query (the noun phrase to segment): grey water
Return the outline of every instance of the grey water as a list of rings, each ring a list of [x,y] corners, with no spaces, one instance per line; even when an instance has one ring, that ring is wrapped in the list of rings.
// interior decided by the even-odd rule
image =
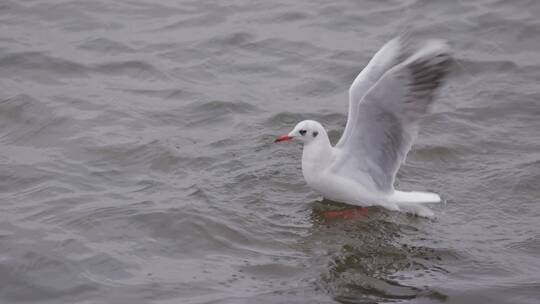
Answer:
[[[540,1],[518,0],[433,1],[421,0],[254,1],[44,0],[0,0],[0,303],[467,303],[540,303]],[[306,186],[300,168],[301,146],[293,143],[271,144],[275,136],[288,132],[298,120],[310,118],[323,122],[335,143],[346,123],[348,86],[382,44],[406,29],[420,39],[441,38],[449,41],[455,57],[451,72],[434,105],[432,115],[423,120],[419,136],[398,176],[398,189],[440,192],[446,203],[433,206],[436,218],[428,219],[372,208],[359,219],[325,218],[324,211],[344,209],[342,205],[326,201]]]

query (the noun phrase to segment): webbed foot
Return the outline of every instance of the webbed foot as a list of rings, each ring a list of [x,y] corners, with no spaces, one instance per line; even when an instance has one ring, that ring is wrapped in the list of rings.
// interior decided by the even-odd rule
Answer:
[[[323,214],[326,219],[341,218],[348,219],[357,218],[366,215],[368,211],[368,208],[364,207],[355,207],[357,208],[353,208],[342,210],[336,210],[324,211]]]

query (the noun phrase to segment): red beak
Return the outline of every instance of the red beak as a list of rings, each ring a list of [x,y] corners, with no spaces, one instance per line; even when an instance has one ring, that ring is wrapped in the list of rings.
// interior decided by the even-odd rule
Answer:
[[[295,137],[293,137],[286,135],[282,135],[275,139],[274,143],[284,141],[291,140]]]

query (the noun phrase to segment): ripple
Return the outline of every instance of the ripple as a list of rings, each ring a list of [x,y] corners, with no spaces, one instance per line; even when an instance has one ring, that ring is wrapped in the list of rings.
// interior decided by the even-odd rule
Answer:
[[[0,67],[2,67],[2,73],[7,73],[24,76],[28,75],[44,83],[58,83],[60,80],[44,76],[37,79],[38,75],[31,76],[28,72],[39,73],[55,74],[57,78],[63,79],[71,77],[86,77],[90,74],[117,75],[123,75],[141,79],[151,79],[149,78],[162,79],[167,76],[149,63],[137,60],[115,61],[93,64],[84,64],[64,59],[54,57],[41,52],[26,52],[22,53],[10,54],[0,57]]]
[[[136,95],[139,95],[147,97],[154,97],[162,100],[166,100],[175,99],[173,100],[182,99],[194,99],[197,95],[192,92],[175,88],[159,89],[126,89],[118,88],[118,90]]]
[[[10,98],[0,101],[0,116],[4,117],[1,137],[4,142],[11,143],[23,143],[27,144],[33,141],[37,141],[41,144],[47,146],[45,138],[53,134],[57,136],[66,132],[62,128],[69,123],[69,118],[56,115],[51,107],[36,99],[31,96],[23,94],[19,94]]]
[[[124,144],[96,146],[92,147],[87,147],[86,150],[94,159],[86,163],[95,169],[92,170],[93,174],[106,175],[112,174],[121,176],[123,171],[129,168],[135,169],[140,168],[146,168],[153,171],[170,172],[174,172],[178,169],[178,165],[185,165],[189,166],[189,164],[199,165],[208,159],[203,157],[199,158],[191,158],[182,157],[174,148],[159,140],[155,140],[145,143],[135,142]]]
[[[133,53],[134,49],[131,48],[124,44],[120,42],[105,38],[97,38],[84,42],[79,45],[80,49],[86,50],[103,54],[114,54],[129,53]]]
[[[37,52],[21,52],[12,54],[8,54],[0,57],[1,74],[6,73],[13,75],[26,75],[31,76],[28,72],[39,73],[54,73],[60,77],[85,77],[91,70],[85,65],[76,62],[47,55],[42,52]],[[49,78],[45,79],[43,76],[40,80],[46,83],[53,83],[59,81]]]
[[[102,74],[113,75],[125,75],[136,78],[141,79],[163,79],[167,77],[165,74],[147,62],[136,60],[130,60],[128,61],[114,61],[103,63],[97,64],[92,67],[92,71],[97,72]]]
[[[5,247],[4,257],[0,263],[0,270],[3,274],[0,279],[3,287],[2,297],[11,301],[57,301],[61,299],[68,300],[77,297],[84,297],[93,295],[97,288],[94,284],[78,275],[81,265],[72,260],[66,258],[59,250],[56,242],[42,239],[37,246],[35,231],[17,227],[11,227],[10,230],[16,233],[2,240]],[[27,290],[32,290],[31,294]]]
[[[197,102],[189,104],[181,109],[182,113],[181,115],[187,124],[192,127],[195,126],[218,124],[228,121],[243,114],[252,113],[258,110],[256,106],[240,101],[227,101],[213,100],[215,101],[203,102]]]
[[[261,20],[264,22],[271,23],[299,22],[297,21],[300,21],[305,20],[312,16],[308,13],[300,11],[289,11],[287,12],[282,12],[274,14],[266,19]]]
[[[216,47],[222,48],[224,46],[242,46],[255,40],[255,36],[247,32],[236,32],[234,33],[226,34],[226,35],[213,38],[205,42],[202,46],[211,47],[215,48]]]

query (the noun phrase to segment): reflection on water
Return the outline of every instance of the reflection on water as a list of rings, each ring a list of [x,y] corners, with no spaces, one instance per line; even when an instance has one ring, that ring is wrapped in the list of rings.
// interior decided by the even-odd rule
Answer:
[[[409,273],[428,276],[432,273],[447,272],[438,263],[441,259],[441,254],[438,250],[423,246],[411,246],[401,239],[402,230],[414,230],[415,221],[427,219],[394,213],[378,207],[369,207],[367,212],[350,219],[336,218],[328,218],[327,210],[348,210],[351,206],[326,200],[312,203],[312,220],[314,225],[310,230],[311,234],[306,241],[313,240],[328,240],[323,246],[331,246],[332,250],[327,262],[328,269],[321,275],[321,282],[337,301],[343,303],[370,303],[386,299],[410,299],[418,297],[423,297],[440,300],[444,300],[446,296],[440,292],[424,288],[403,285],[398,282]]]

